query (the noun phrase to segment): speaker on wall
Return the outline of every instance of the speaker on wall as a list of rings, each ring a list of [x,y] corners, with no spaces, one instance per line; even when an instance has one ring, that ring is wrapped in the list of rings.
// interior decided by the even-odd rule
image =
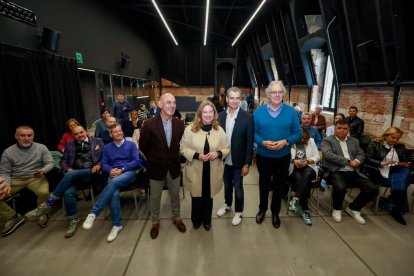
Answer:
[[[41,43],[41,47],[51,50],[56,52],[61,34],[60,32],[46,28],[44,28],[43,31]]]
[[[123,69],[128,69],[129,63],[129,56],[123,53],[121,53],[121,57],[120,68]]]

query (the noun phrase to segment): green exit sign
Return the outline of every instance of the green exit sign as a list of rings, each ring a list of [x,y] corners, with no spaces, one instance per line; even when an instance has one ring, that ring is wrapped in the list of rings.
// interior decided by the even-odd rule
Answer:
[[[83,62],[83,57],[81,53],[77,52],[76,53],[76,59],[78,63],[82,64]]]

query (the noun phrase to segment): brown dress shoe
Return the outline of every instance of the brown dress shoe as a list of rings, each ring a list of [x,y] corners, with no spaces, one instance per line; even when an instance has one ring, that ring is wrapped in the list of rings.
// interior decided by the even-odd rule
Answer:
[[[152,239],[156,239],[158,236],[160,224],[153,224],[150,232],[150,235]]]
[[[179,231],[183,233],[186,232],[186,227],[184,223],[183,223],[181,219],[177,220],[173,220],[174,225],[176,226]]]

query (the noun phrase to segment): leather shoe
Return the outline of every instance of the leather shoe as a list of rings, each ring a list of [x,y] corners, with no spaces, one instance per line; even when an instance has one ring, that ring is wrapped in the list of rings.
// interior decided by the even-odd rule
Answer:
[[[399,223],[403,225],[406,225],[407,224],[403,217],[402,213],[396,209],[394,208],[391,212],[391,216]]]
[[[186,232],[186,227],[184,223],[183,223],[181,219],[177,220],[173,220],[174,225],[176,226],[179,231],[183,233]]]
[[[265,215],[266,212],[261,210],[260,209],[256,216],[256,221],[259,225],[260,224],[264,221]]]
[[[276,229],[280,227],[281,222],[279,216],[275,214],[272,214],[272,223],[274,228],[276,228]]]
[[[204,227],[206,231],[210,231],[211,228],[211,224],[203,224]]]
[[[153,224],[150,232],[150,235],[152,239],[156,239],[158,236],[160,224]]]
[[[201,225],[201,223],[195,224],[193,222],[193,227],[196,231]]]

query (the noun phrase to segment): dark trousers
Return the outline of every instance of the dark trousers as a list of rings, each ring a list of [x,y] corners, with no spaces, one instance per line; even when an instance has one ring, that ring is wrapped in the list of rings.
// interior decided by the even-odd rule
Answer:
[[[260,200],[259,209],[264,212],[268,209],[268,205],[269,185],[270,185],[272,176],[273,176],[273,182],[275,183],[275,187],[272,196],[272,200],[270,208],[273,214],[278,215],[280,211],[281,205],[281,199],[282,195],[286,193],[287,187],[287,180],[289,173],[289,167],[291,156],[290,154],[277,158],[271,158],[262,156],[257,153],[257,166],[259,174],[259,182]]]
[[[209,197],[203,196],[201,197],[192,197],[192,199],[191,220],[194,226],[199,226],[203,223],[204,225],[208,225],[211,224],[212,214],[213,203],[213,199]]]
[[[338,171],[334,172],[331,172],[327,178],[327,182],[333,186],[332,198],[333,202],[333,210],[342,210],[343,201],[347,190],[347,186],[355,187],[360,189],[360,192],[357,197],[349,206],[351,210],[359,211],[371,200],[376,196],[377,196],[379,191],[377,186],[368,179],[363,177],[359,175],[355,172],[349,172]]]
[[[310,196],[311,184],[312,180],[316,179],[316,175],[315,170],[308,166],[302,169],[297,169],[295,168],[293,172],[290,176],[290,180],[292,183],[293,190],[295,191],[296,197],[298,197],[302,208],[302,210],[308,210],[308,200]]]
[[[232,206],[233,196],[233,189],[234,187],[235,199],[235,212],[243,212],[244,204],[244,199],[243,178],[241,175],[242,168],[228,165],[225,165],[223,178],[225,193],[225,202],[227,206]]]

